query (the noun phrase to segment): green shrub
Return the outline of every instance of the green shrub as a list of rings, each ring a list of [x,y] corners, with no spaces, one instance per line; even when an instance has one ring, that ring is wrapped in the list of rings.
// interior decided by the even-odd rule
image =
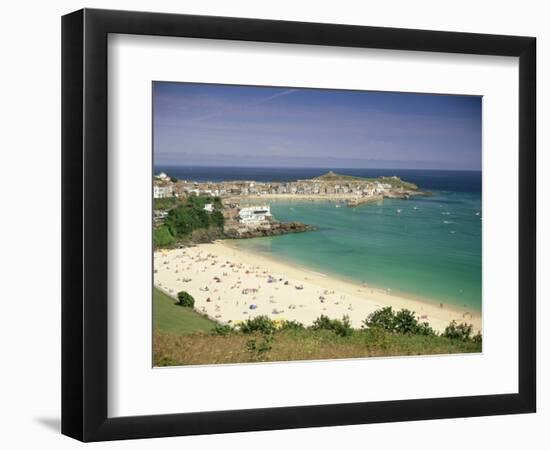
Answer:
[[[473,327],[471,324],[463,323],[458,324],[454,319],[446,328],[442,336],[453,340],[471,341],[471,335],[473,331]]]
[[[419,324],[413,312],[406,309],[402,309],[395,314],[393,322],[394,326],[393,327],[395,332],[401,334],[416,334],[419,329]]]
[[[339,336],[345,337],[350,336],[353,332],[350,321],[348,316],[343,316],[342,320],[335,319],[331,319],[324,315],[322,315],[316,319],[311,326],[310,329],[315,330],[328,330],[332,331]]]
[[[392,307],[384,307],[384,308],[377,310],[369,315],[363,322],[363,326],[367,328],[378,328],[390,332],[394,332],[395,328],[395,322],[394,324],[395,315],[393,311]]]
[[[178,301],[178,305],[180,306],[193,308],[195,302],[193,297],[188,293],[184,291],[180,291],[177,295]]]
[[[478,331],[477,334],[472,337],[472,341],[475,343],[479,343],[480,345],[482,342],[482,335],[480,331]]]
[[[428,323],[420,323],[415,334],[421,335],[424,336],[437,336],[438,334],[434,329],[430,327]]]
[[[379,329],[391,333],[411,335],[435,336],[438,334],[426,323],[419,323],[414,312],[406,309],[402,309],[398,312],[394,312],[391,307],[385,307],[370,314],[363,322],[363,328],[372,329]]]
[[[212,331],[212,334],[219,335],[226,335],[230,334],[233,330],[233,326],[226,324],[216,324]]]
[[[248,334],[254,333],[256,332],[266,334],[271,334],[275,332],[276,328],[275,322],[271,320],[268,316],[261,315],[252,319],[248,319],[242,324],[240,328],[243,333]]]
[[[300,330],[304,330],[305,328],[303,324],[294,320],[290,320],[292,321],[284,321],[281,326],[279,330],[294,330],[292,331]]]
[[[165,224],[168,228],[173,236],[177,238],[187,237],[196,230],[207,230],[210,228],[223,229],[224,221],[223,213],[219,210],[222,208],[221,200],[216,197],[209,197],[192,195],[187,198],[184,203],[170,210],[165,220]],[[213,203],[215,208],[212,214],[203,209],[207,203]]]

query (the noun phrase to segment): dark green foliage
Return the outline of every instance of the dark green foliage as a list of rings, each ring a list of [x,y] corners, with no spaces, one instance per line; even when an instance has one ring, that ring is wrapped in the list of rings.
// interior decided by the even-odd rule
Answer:
[[[473,330],[473,325],[464,323],[457,324],[457,322],[453,320],[446,328],[442,336],[450,339],[455,340],[470,341]],[[481,340],[481,336],[479,339]]]
[[[165,210],[170,209],[178,204],[178,199],[175,197],[168,197],[166,198],[160,198],[154,199],[154,204],[153,209],[158,210]]]
[[[415,313],[406,309],[402,309],[395,313],[391,307],[385,307],[369,315],[363,322],[363,328],[372,329],[376,328],[391,333],[410,335],[434,336],[438,334],[426,323],[419,323],[415,315]]]
[[[478,333],[472,337],[472,342],[479,344],[483,343],[482,342],[482,336],[481,332],[478,331]]]
[[[363,321],[364,327],[369,328],[377,328],[391,332],[395,331],[394,330],[394,323],[395,315],[393,311],[392,307],[385,307],[376,311],[371,314]]]
[[[224,217],[222,212],[218,210],[214,210],[210,215],[210,220],[212,225],[217,227],[219,228],[223,228],[224,224]]]
[[[322,315],[316,319],[311,326],[310,329],[315,330],[328,330],[332,331],[339,336],[345,337],[350,336],[353,332],[350,321],[348,316],[344,316],[341,320],[335,319],[331,319],[324,315]]]
[[[421,335],[424,336],[437,336],[437,334],[434,329],[430,327],[429,324],[424,322],[425,323],[420,323],[417,328],[415,334]]]
[[[194,302],[195,304],[194,298],[188,293],[184,291],[180,291],[177,295],[178,301],[178,305],[185,307],[194,307]]]
[[[207,203],[212,203],[216,205],[215,201],[216,197],[189,196],[185,203],[178,206],[170,210],[165,220],[165,224],[174,238],[184,238],[189,236],[193,231],[201,229],[206,230],[212,227],[218,229],[223,229],[224,219],[222,212],[216,208],[212,213],[207,212],[204,208]],[[221,202],[218,197],[217,204],[221,206]]]
[[[171,210],[165,220],[165,223],[169,228],[173,236],[180,237],[189,234],[195,229],[200,228],[201,224],[197,214],[197,210],[183,206],[180,206]]]
[[[394,319],[394,332],[401,334],[416,334],[419,328],[419,324],[413,312],[406,309],[402,309],[396,313]]]
[[[170,180],[172,183],[176,183],[178,180],[176,177],[170,176]]]
[[[305,328],[303,324],[294,320],[290,320],[292,321],[285,321],[281,324],[280,330],[304,330]]]
[[[230,334],[233,330],[233,326],[229,325],[216,324],[216,325],[212,331],[212,334],[221,335],[226,335]]]
[[[248,319],[242,324],[240,328],[243,333],[247,334],[256,333],[271,334],[275,332],[276,328],[275,323],[269,317],[264,315],[260,315],[252,319]]]
[[[219,210],[223,209],[223,205],[220,197],[212,197],[211,200],[215,209]]]
[[[174,243],[174,238],[170,231],[168,227],[164,225],[160,227],[153,230],[153,243],[155,248],[161,247],[165,247],[169,246]]]
[[[210,220],[209,213],[203,209],[198,209],[196,212],[197,218],[200,224],[199,228],[208,228],[210,225]]]

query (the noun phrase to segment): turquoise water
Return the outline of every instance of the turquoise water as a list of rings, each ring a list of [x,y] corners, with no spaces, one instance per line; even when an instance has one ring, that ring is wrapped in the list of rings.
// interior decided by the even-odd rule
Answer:
[[[336,275],[382,288],[390,288],[392,293],[481,310],[481,192],[476,189],[472,191],[433,191],[434,195],[427,197],[416,197],[410,200],[388,200],[355,208],[349,208],[344,205],[337,208],[335,202],[271,202],[272,215],[278,220],[301,222],[317,226],[317,231],[279,236],[234,241],[239,247],[293,262],[319,272]]]

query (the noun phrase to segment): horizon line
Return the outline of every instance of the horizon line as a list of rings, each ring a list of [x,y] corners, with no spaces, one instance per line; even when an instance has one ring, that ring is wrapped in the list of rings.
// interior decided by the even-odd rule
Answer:
[[[304,169],[335,170],[343,169],[347,170],[408,170],[413,171],[417,170],[432,171],[455,171],[474,172],[482,172],[482,168],[477,169],[463,168],[455,168],[451,169],[445,168],[413,168],[391,167],[354,167],[318,166],[281,166],[247,165],[243,166],[233,165],[203,165],[197,164],[189,165],[174,163],[161,163],[159,164],[153,164],[153,168],[158,167],[182,167],[205,168],[249,168],[278,169],[296,169],[294,170]]]

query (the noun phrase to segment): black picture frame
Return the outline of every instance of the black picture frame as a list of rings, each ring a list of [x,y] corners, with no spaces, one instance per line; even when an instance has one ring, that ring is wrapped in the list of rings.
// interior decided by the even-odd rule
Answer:
[[[536,412],[536,59],[536,38],[525,37],[264,20],[84,9],[62,17],[62,433],[83,441],[91,441],[218,433],[479,416]],[[110,33],[317,45],[489,55],[515,56],[519,58],[519,289],[518,293],[519,367],[519,392],[493,395],[285,407],[109,418],[107,414],[108,387],[107,328],[107,270],[108,266],[107,229],[107,38]]]

